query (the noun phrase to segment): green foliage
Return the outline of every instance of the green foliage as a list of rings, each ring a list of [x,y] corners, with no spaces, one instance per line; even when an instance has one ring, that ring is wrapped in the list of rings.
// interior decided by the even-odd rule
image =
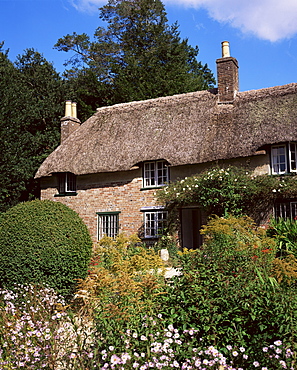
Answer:
[[[79,35],[75,33],[59,39],[55,46],[58,50],[75,53],[68,63],[74,66],[70,71],[66,71],[66,76],[77,75],[80,79],[85,77],[84,92],[81,88],[77,93],[78,101],[83,95],[94,111],[100,104],[110,104],[151,98],[205,89],[212,87],[215,81],[213,75],[207,65],[203,65],[197,61],[198,47],[189,46],[187,39],[181,40],[177,23],[169,26],[163,3],[159,0],[110,0],[107,4],[99,9],[99,17],[108,24],[106,28],[98,27],[94,35],[94,42],[85,34]],[[97,101],[87,98],[87,92],[91,85],[91,91],[95,91],[95,97]],[[95,76],[98,82],[98,89],[94,88]],[[70,79],[70,83],[75,82],[75,80]]]
[[[125,348],[120,336],[114,334],[121,333],[128,328],[139,326],[144,315],[153,312],[154,302],[154,296],[162,291],[163,281],[163,265],[162,261],[158,255],[153,249],[148,249],[140,245],[140,240],[135,236],[127,237],[121,233],[114,241],[112,238],[106,237],[102,238],[98,244],[94,246],[93,255],[88,277],[80,282],[74,303],[83,312],[94,318],[98,331],[105,334],[104,338],[98,342],[102,349],[106,348],[107,344],[114,346],[118,349]]]
[[[278,220],[272,219],[270,222],[269,228],[267,232],[268,235],[275,238],[276,240],[278,251],[278,256],[282,257],[292,253],[297,259],[297,224],[296,220],[287,219],[279,218]]]
[[[163,234],[154,245],[154,250],[158,252],[159,254],[162,249],[166,249],[167,250],[169,255],[169,259],[166,263],[170,266],[178,266],[179,260],[178,256],[180,251],[180,247],[178,243],[178,235],[174,233],[172,236],[169,232],[164,232]]]
[[[292,345],[296,343],[297,306],[296,291],[296,282],[290,285],[284,280],[279,284],[273,276],[274,270],[273,266],[276,249],[274,240],[266,236],[264,231],[256,228],[253,222],[248,217],[238,218],[230,216],[221,218],[215,216],[203,229],[205,243],[200,250],[183,254],[181,258],[181,265],[183,269],[183,276],[175,279],[173,283],[167,287],[167,294],[159,297],[160,303],[164,317],[172,320],[175,326],[186,329],[193,328],[197,329],[201,338],[226,354],[226,346],[235,344],[249,349],[246,353],[249,357],[246,368],[252,368],[252,359],[263,358],[262,346],[271,345],[278,338],[282,338],[284,342]]]
[[[21,201],[29,200],[39,195],[38,182],[34,180],[34,175],[41,163],[59,143],[60,127],[59,119],[63,113],[63,103],[65,99],[63,82],[50,63],[37,52],[28,48],[22,56],[18,56],[15,64],[9,61],[7,52],[0,51],[0,134],[1,138],[0,147],[0,181],[1,185],[0,194],[0,213]]]
[[[90,259],[92,242],[87,229],[83,222],[75,212],[60,202],[44,201],[35,200],[30,202],[20,203],[1,215],[0,222],[0,243],[1,247],[0,264],[0,286],[10,288],[16,283],[22,284],[33,283],[45,283],[66,297],[72,294],[77,284],[77,279],[84,278],[87,274],[88,263]]]
[[[166,205],[173,215],[175,210],[184,205],[195,204],[199,204],[204,211],[209,215],[215,214],[221,216],[230,213],[234,215],[246,214],[250,216],[258,222],[266,218],[268,213],[271,209],[271,205],[274,199],[290,197],[297,195],[296,185],[297,177],[293,176],[280,177],[267,175],[254,176],[247,170],[243,168],[230,166],[226,168],[215,167],[201,173],[172,183],[158,192],[158,198],[160,202]]]
[[[149,249],[142,245],[141,244],[141,240],[135,235],[127,237],[123,234],[119,234],[115,239],[105,236],[95,246],[93,252],[93,258],[99,261],[100,266],[107,269],[113,273],[118,274],[123,272],[134,273],[140,271],[144,271],[152,269],[156,270],[163,267],[163,263],[159,256],[155,253],[154,249]]]

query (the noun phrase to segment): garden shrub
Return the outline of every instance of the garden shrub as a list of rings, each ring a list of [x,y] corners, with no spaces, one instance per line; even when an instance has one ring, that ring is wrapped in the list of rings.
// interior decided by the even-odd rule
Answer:
[[[111,238],[107,237],[102,238],[94,248],[93,254],[88,277],[80,282],[79,287],[73,303],[75,308],[80,310],[93,317],[96,323],[98,332],[106,334],[101,345],[103,349],[106,344],[106,338],[110,344],[119,348],[121,340],[119,336],[113,334],[117,332],[121,333],[132,325],[139,325],[143,316],[149,312],[154,311],[154,296],[161,293],[164,285],[163,262],[158,254],[152,249],[147,248],[141,245],[139,239],[135,236],[127,237],[121,233],[115,240]]]
[[[93,259],[98,257],[100,266],[106,268],[116,274],[123,272],[133,273],[137,271],[144,271],[152,269],[158,269],[163,267],[163,262],[153,248],[148,248],[141,244],[141,240],[135,235],[127,237],[123,234],[119,234],[115,239],[105,236],[94,246]]]
[[[275,241],[265,235],[265,231],[256,227],[250,218],[244,217],[213,217],[201,231],[205,236],[205,241],[202,248],[191,253],[184,253],[181,257],[183,276],[175,278],[172,284],[167,287],[167,294],[159,297],[163,315],[176,327],[186,329],[195,328],[206,345],[212,344],[223,353],[227,354],[227,346],[237,344],[237,349],[241,346],[247,348],[246,354],[248,357],[245,369],[253,368],[252,359],[264,357],[262,347],[271,345],[281,337],[285,344],[294,346],[296,342],[297,308],[296,282],[290,285],[284,280],[279,284],[273,276],[273,267],[276,251]]]
[[[72,294],[77,283],[77,279],[86,277],[92,246],[92,242],[86,226],[76,212],[59,202],[34,200],[34,201],[19,204],[2,215],[0,221],[0,243],[1,247],[0,264],[0,286],[10,288],[16,283],[20,284],[37,283],[44,283],[66,297]]]

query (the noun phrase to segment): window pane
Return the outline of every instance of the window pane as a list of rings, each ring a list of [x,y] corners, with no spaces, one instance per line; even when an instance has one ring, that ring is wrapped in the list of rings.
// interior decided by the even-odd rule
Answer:
[[[297,170],[296,161],[296,143],[291,143],[290,146],[290,169],[291,171],[295,171]]]
[[[59,175],[59,192],[60,194],[64,194],[66,191],[65,187],[66,181],[66,173],[62,173],[60,174]]]
[[[146,212],[145,215],[145,237],[157,237],[161,235],[164,229],[166,222],[167,216],[167,212],[165,211],[157,211],[155,212]]]
[[[291,219],[296,220],[297,214],[297,202],[291,202],[290,207],[291,205]]]
[[[66,191],[67,192],[75,192],[76,190],[76,176],[74,174],[70,173],[66,173],[65,185]]]
[[[163,233],[165,227],[167,215],[167,212],[158,212],[157,214],[158,218],[157,229],[157,234],[160,235]]]
[[[292,219],[292,220],[296,219],[297,215],[297,202],[288,202],[290,201],[282,203],[277,203],[275,206],[274,210],[275,216],[276,219],[280,218],[287,219]]]
[[[104,214],[100,215],[99,213],[98,218],[98,239],[100,240],[104,235],[109,237],[114,238],[118,235],[119,228],[118,221],[118,214]]]
[[[287,172],[287,164],[286,153],[286,149],[285,145],[280,145],[282,146],[278,146],[272,147],[272,152],[271,150],[272,158],[272,172],[275,174],[279,174]]]
[[[163,185],[168,182],[168,166],[167,166],[165,161],[158,161],[154,162],[148,162],[144,163],[144,187],[160,186]]]
[[[154,237],[155,235],[155,213],[151,212],[147,212],[146,214],[145,212],[145,236],[148,237]]]
[[[155,162],[147,162],[149,163],[145,163],[144,172],[144,185],[145,187],[154,186],[155,184]]]
[[[168,172],[168,167],[166,166],[164,161],[161,161],[157,162],[157,185],[164,185],[167,181],[168,183],[168,178],[167,174]]]

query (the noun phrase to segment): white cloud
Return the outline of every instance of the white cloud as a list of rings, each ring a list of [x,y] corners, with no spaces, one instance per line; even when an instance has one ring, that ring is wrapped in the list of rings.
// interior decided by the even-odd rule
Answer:
[[[297,0],[165,0],[165,3],[178,3],[190,7],[198,8],[202,7],[206,9],[211,17],[217,21],[221,22],[225,22],[245,33],[254,34],[256,37],[274,42],[282,39],[291,37],[297,33]]]
[[[203,8],[207,10],[211,18],[219,22],[228,23],[233,27],[238,29],[247,34],[253,34],[258,38],[274,42],[285,38],[289,38],[297,34],[297,0],[163,0],[163,2],[172,5],[176,4],[183,5],[187,7],[197,8]],[[107,3],[107,0],[69,0],[77,10],[90,12],[97,11],[99,7]]]
[[[90,12],[88,13],[98,12],[98,8],[107,3],[107,0],[69,0],[69,1],[73,7],[79,11],[84,12]]]

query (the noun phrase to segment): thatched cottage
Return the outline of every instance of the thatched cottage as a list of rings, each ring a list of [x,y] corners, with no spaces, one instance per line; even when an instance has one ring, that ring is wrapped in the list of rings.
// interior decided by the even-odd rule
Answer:
[[[229,43],[223,42],[222,57],[217,60],[217,76],[218,88],[210,91],[202,91],[99,108],[96,113],[82,124],[76,117],[76,105],[67,101],[65,117],[61,121],[61,144],[41,165],[36,175],[40,182],[42,199],[49,199],[62,202],[78,212],[87,225],[95,241],[105,235],[114,236],[120,232],[128,234],[139,232],[144,239],[154,241],[158,236],[158,231],[166,218],[166,210],[156,204],[154,194],[156,190],[167,182],[195,174],[216,163],[244,164],[257,173],[280,174],[297,171],[297,83],[251,91],[239,92],[238,85],[238,61],[229,55]],[[194,248],[199,242],[199,231],[201,220],[200,207],[190,206],[180,209],[182,244]],[[289,212],[290,206],[281,208]]]

